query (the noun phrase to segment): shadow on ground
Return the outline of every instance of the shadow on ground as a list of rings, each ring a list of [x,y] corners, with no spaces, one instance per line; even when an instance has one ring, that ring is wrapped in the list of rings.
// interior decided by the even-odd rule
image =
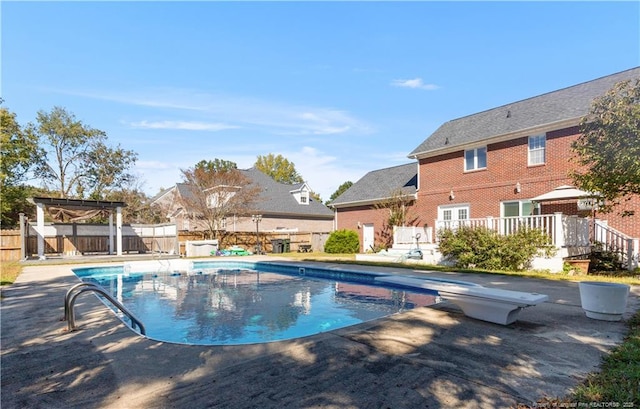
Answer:
[[[586,318],[579,307],[577,284],[518,279],[494,280],[493,286],[538,288],[550,292],[550,302],[523,312],[519,321],[507,327],[465,318],[453,304],[444,303],[435,308],[421,308],[352,327],[298,340],[242,346],[190,346],[158,342],[136,335],[93,295],[86,294],[79,298],[76,308],[79,331],[65,332],[66,324],[62,322],[64,293],[78,281],[67,266],[27,267],[13,286],[2,289],[2,408],[9,408],[360,408],[507,408],[519,402],[531,404],[541,397],[563,395],[599,365],[602,355],[622,339],[625,329],[624,323],[603,323]],[[637,292],[629,307],[629,315],[638,307]],[[466,277],[480,282],[483,277]]]

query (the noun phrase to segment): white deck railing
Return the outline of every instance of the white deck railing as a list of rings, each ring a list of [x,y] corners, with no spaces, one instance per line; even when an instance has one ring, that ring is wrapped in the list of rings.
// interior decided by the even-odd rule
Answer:
[[[504,235],[509,235],[514,233],[523,228],[531,228],[540,229],[548,235],[552,244],[559,247],[565,245],[565,236],[562,231],[558,227],[563,225],[561,213],[549,215],[538,215],[510,217],[491,217],[448,221],[440,220],[436,220],[436,231],[443,229],[455,229],[460,226],[475,227],[484,227]],[[588,230],[587,232],[587,241],[588,239]]]
[[[504,235],[512,234],[523,228],[533,228],[540,229],[549,236],[551,244],[558,248],[569,247],[589,247],[595,244],[601,245],[605,250],[617,253],[623,265],[630,270],[639,267],[640,247],[639,240],[630,237],[608,226],[604,221],[565,215],[560,213],[553,214],[510,217],[492,217],[458,220],[436,220],[435,227],[394,227],[394,244],[431,244],[438,241],[438,232],[442,229],[455,229],[461,226],[478,227],[485,227]]]

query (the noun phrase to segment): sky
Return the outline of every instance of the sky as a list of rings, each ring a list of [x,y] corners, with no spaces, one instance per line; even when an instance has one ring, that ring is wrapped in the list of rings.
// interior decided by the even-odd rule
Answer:
[[[355,182],[368,172],[412,162],[407,155],[447,121],[640,66],[640,2],[550,2],[317,1],[80,2],[0,1],[1,31],[0,96],[21,125],[35,122],[38,111],[50,112],[54,106],[63,107],[88,126],[107,132],[108,143],[139,154],[134,170],[145,192],[151,196],[182,181],[181,171],[203,160],[221,159],[235,162],[241,170],[252,167],[259,155],[281,155],[292,162],[305,181],[325,201],[346,181]]]

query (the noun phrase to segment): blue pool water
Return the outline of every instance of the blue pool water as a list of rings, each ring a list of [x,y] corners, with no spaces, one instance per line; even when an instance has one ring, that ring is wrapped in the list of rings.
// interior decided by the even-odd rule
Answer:
[[[438,301],[437,292],[413,292],[398,288],[388,288],[372,285],[375,275],[295,266],[264,265],[260,263],[224,262],[193,262],[187,271],[167,270],[151,272],[131,272],[127,266],[100,268],[78,268],[73,271],[83,280],[101,285],[142,321],[150,338],[168,342],[205,345],[221,345],[259,343],[298,338],[353,325],[421,306],[432,305]]]

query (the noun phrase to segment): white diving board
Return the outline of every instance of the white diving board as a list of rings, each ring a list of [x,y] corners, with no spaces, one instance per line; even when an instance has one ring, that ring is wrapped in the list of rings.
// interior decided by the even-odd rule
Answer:
[[[441,297],[452,302],[461,308],[466,316],[502,325],[508,325],[516,321],[518,314],[523,308],[540,304],[548,300],[548,296],[543,294],[515,291],[484,287],[480,285],[458,281],[453,281],[425,278],[398,276],[384,276],[375,278],[376,282],[392,284],[409,288],[417,288],[437,291]]]

